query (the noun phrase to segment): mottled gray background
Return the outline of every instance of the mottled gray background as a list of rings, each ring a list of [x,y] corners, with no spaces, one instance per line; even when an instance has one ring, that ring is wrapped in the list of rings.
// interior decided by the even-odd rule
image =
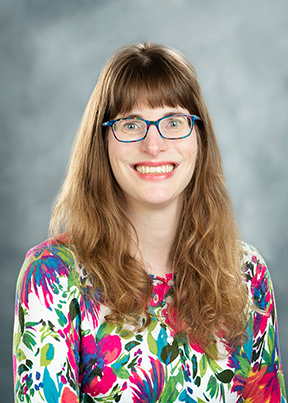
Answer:
[[[239,223],[244,239],[260,249],[270,268],[276,295],[279,320],[281,351],[285,370],[288,364],[287,275],[288,223],[288,165],[286,157],[288,146],[288,0],[197,0],[61,0],[0,0],[1,124],[1,262],[0,301],[1,306],[0,357],[0,402],[12,402],[12,379],[11,348],[15,282],[26,251],[46,238],[51,206],[62,182],[73,139],[86,103],[97,80],[100,69],[112,51],[120,46],[145,40],[156,41],[179,49],[194,63],[212,116],[222,152],[225,171]]]

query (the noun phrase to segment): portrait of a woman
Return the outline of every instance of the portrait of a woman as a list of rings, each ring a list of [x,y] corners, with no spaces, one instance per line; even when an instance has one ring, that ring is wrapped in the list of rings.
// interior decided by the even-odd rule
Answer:
[[[227,402],[286,402],[286,397],[278,338],[277,319],[271,279],[265,262],[257,250],[242,240],[237,227],[223,172],[221,158],[210,116],[193,66],[180,52],[151,42],[123,47],[116,51],[104,67],[86,108],[74,145],[65,181],[55,204],[51,221],[51,238],[28,251],[18,279],[14,334],[14,374],[16,402],[56,402],[65,403],[120,402],[124,403],[157,402]]]

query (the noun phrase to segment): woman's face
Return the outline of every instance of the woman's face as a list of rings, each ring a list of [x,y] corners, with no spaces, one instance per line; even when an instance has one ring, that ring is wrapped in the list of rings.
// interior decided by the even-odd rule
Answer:
[[[155,125],[151,125],[145,139],[141,141],[132,143],[122,143],[115,139],[110,127],[108,137],[108,151],[111,167],[115,178],[125,195],[128,204],[132,207],[136,204],[141,207],[150,208],[165,206],[170,203],[182,203],[184,190],[187,186],[191,179],[194,171],[197,153],[197,137],[194,125],[192,133],[188,137],[178,140],[167,140],[162,138]],[[167,107],[151,108],[143,104],[133,109],[128,114],[114,117],[116,118],[131,117],[132,116],[154,121],[171,114],[189,114],[189,111],[181,107]]]

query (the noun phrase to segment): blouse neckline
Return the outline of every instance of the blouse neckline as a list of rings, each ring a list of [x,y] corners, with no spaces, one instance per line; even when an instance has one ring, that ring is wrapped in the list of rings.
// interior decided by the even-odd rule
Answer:
[[[164,274],[164,276],[159,276],[154,274],[148,273],[149,277],[151,278],[153,282],[161,281],[163,283],[167,283],[169,281],[174,279],[174,277],[175,273],[173,272],[169,273]]]

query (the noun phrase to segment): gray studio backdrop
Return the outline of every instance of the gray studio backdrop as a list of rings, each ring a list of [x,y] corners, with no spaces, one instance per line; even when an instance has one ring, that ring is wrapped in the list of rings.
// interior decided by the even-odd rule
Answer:
[[[0,355],[0,402],[12,402],[12,367],[11,352],[15,283],[21,264],[28,249],[46,238],[51,206],[62,182],[73,139],[86,103],[97,80],[101,67],[113,50],[120,46],[146,40],[159,42],[176,48],[183,52],[195,65],[205,97],[213,119],[223,157],[224,168],[243,238],[258,248],[265,257],[271,272],[277,303],[280,333],[280,342],[284,368],[288,366],[288,322],[287,318],[288,254],[288,212],[288,165],[287,161],[288,141],[288,0],[194,0],[54,0],[0,0],[1,124],[1,256],[0,304],[1,308]]]

